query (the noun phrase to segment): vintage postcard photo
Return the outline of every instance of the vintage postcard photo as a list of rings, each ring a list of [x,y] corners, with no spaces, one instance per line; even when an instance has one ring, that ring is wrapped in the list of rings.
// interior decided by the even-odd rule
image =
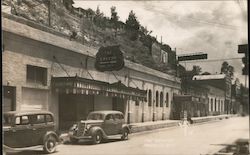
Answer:
[[[249,56],[248,33],[248,0],[189,0],[183,1],[169,0],[16,0],[1,0],[2,22],[2,123],[3,155],[40,155],[44,154],[63,155],[249,155]]]

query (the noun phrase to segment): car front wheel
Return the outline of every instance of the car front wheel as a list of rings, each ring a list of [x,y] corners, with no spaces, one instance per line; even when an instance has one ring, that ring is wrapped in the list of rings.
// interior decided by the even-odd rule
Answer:
[[[44,143],[44,151],[47,153],[54,153],[56,150],[57,141],[55,137],[51,135],[49,135],[46,139]]]
[[[123,129],[122,134],[121,140],[128,140],[128,136],[129,132],[128,129]]]
[[[93,140],[93,144],[97,144],[101,143],[102,139],[102,133],[99,131],[97,132],[92,136]]]

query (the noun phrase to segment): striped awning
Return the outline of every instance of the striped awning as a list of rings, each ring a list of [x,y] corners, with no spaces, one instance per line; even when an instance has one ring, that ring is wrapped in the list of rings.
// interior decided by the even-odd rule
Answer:
[[[55,91],[59,93],[70,94],[74,94],[95,95],[100,95],[110,97],[117,97],[125,99],[134,100],[146,100],[147,94],[146,90],[142,90],[137,88],[128,87],[123,84],[120,82],[113,83],[111,84],[106,82],[94,80],[78,77],[53,77],[51,82],[52,88]]]

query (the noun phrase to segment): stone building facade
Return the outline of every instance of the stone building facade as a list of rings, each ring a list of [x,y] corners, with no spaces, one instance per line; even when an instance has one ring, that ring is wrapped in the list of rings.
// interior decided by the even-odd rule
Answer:
[[[163,120],[169,119],[171,114],[171,106],[173,102],[173,94],[180,94],[180,79],[174,76],[166,74],[126,60],[124,68],[120,71],[106,72],[100,72],[95,69],[95,55],[98,49],[80,44],[69,40],[67,36],[54,35],[58,33],[49,28],[18,17],[12,17],[4,14],[2,19],[3,25],[3,71],[3,86],[4,92],[3,107],[5,111],[16,110],[48,110],[54,113],[58,129],[65,129],[73,122],[81,119],[85,119],[88,112],[95,110],[119,110],[125,113],[126,121],[130,123]],[[75,93],[76,86],[71,89],[67,89],[67,81],[62,84],[66,88],[56,91],[53,84],[53,79],[59,79],[64,77],[71,82],[78,78],[87,87],[83,93]],[[106,85],[115,89],[118,93],[112,92],[106,96],[98,94],[101,92],[92,90],[102,85]],[[131,90],[130,94],[125,97],[115,84],[119,83],[122,88]],[[133,93],[146,91],[146,93],[140,101]]]

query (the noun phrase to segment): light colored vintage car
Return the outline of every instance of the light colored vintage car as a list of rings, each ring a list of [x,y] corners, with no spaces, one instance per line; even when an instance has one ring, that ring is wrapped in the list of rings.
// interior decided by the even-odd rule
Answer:
[[[123,140],[127,140],[128,138],[128,134],[130,133],[130,129],[128,125],[126,123],[125,125],[124,117],[123,113],[118,111],[95,111],[88,114],[87,120],[82,120],[75,124],[70,128],[69,133],[70,140],[73,144],[77,142],[81,139],[87,139],[92,140],[93,144],[97,144],[101,143],[102,140],[107,139],[120,137],[122,141]]]
[[[3,140],[4,144],[3,146],[4,152],[11,152],[27,150],[34,149],[39,147],[43,149],[46,153],[52,153],[56,151],[56,147],[59,141],[59,139],[55,129],[54,117],[52,113],[47,111],[11,111],[3,114]]]

